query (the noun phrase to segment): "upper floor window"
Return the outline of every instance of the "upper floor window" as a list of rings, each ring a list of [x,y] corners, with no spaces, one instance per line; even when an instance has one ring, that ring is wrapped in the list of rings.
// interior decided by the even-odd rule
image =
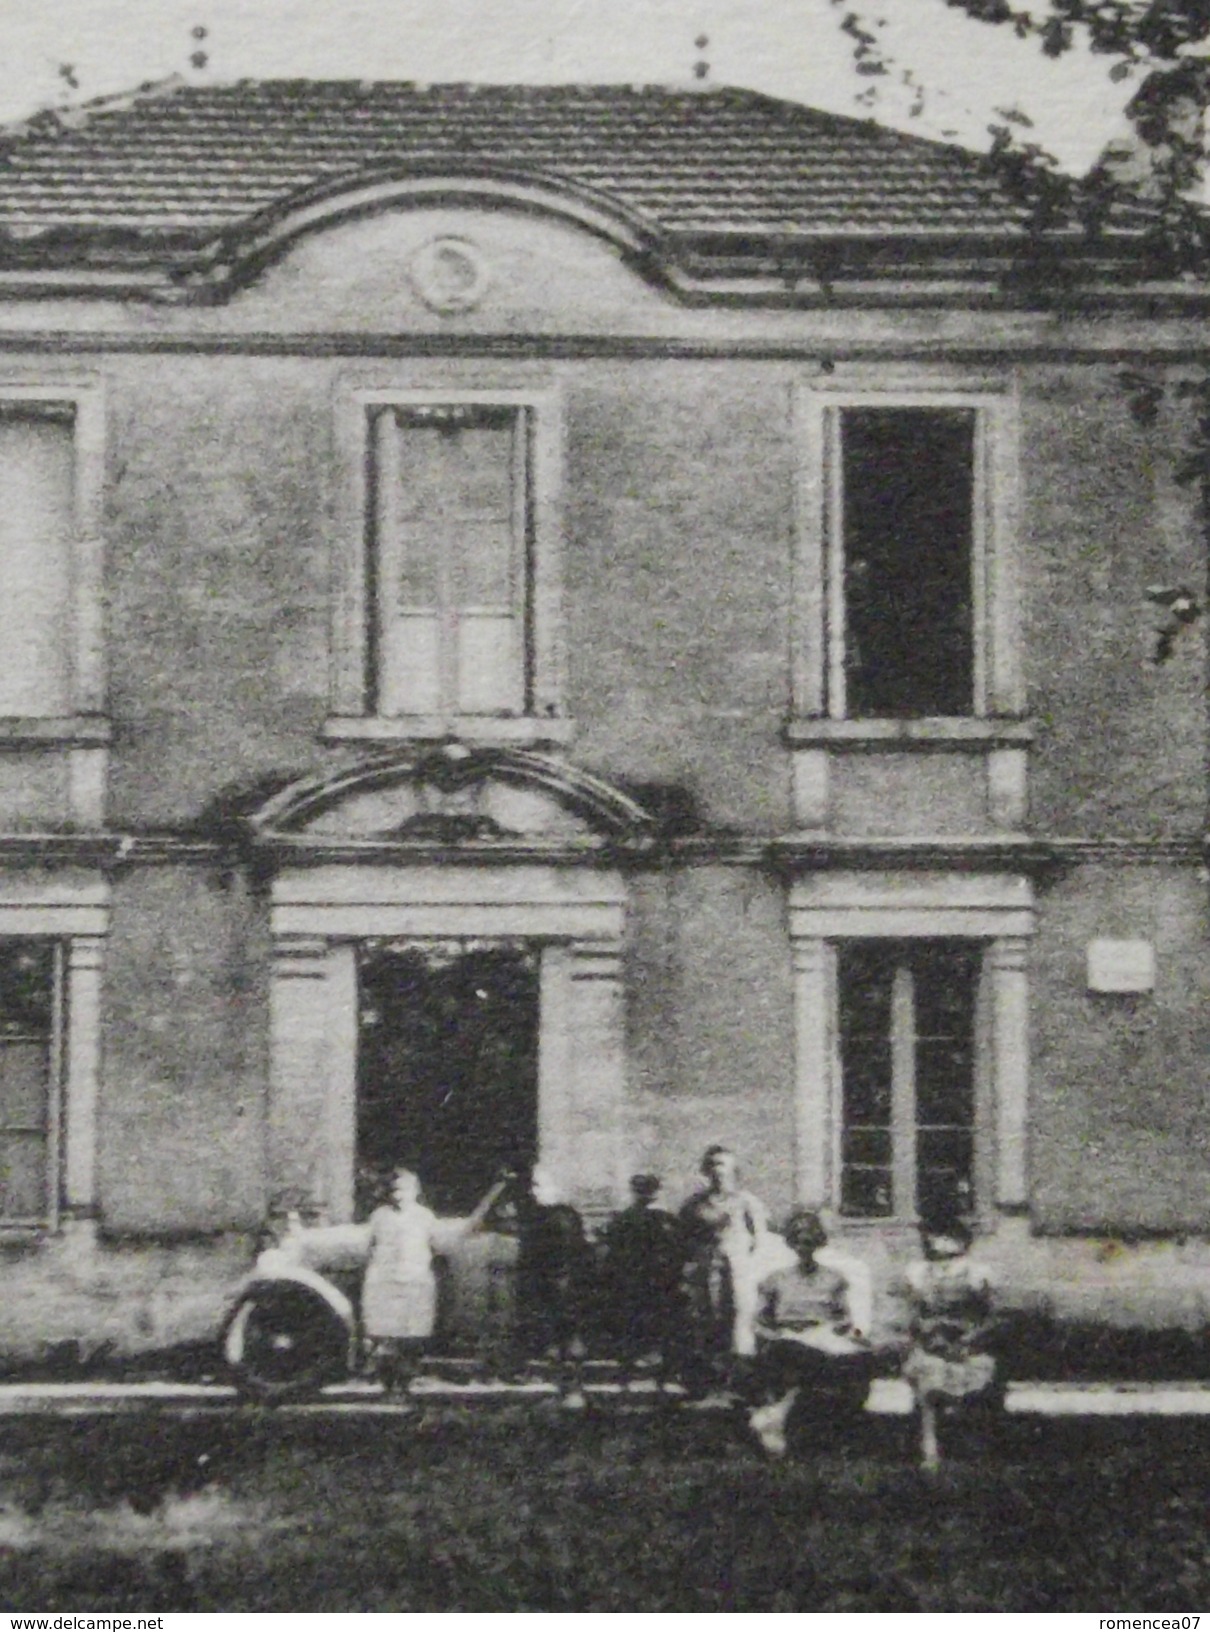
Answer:
[[[60,1060],[62,1056],[59,995],[62,984],[62,948],[57,941],[26,938],[0,939],[0,1225],[41,1225],[54,1218],[58,1186]]]
[[[101,631],[101,511],[103,487],[103,416],[98,389],[91,383],[45,386],[0,383],[0,719],[59,721],[64,735],[71,735],[71,719],[100,713],[103,707]]]
[[[905,393],[822,389],[803,394],[805,463],[796,595],[795,714],[841,720],[918,719],[1015,715],[1022,707],[1013,548],[1014,464],[1012,404],[1004,394],[945,391]]]
[[[509,390],[358,392],[353,402],[359,448],[352,461],[357,474],[336,635],[335,712],[328,733],[373,737],[467,735],[520,740],[558,733],[562,688],[558,495],[562,443],[557,402],[551,393]]]
[[[68,404],[0,403],[0,716],[66,715],[71,712],[71,653],[66,634],[70,631],[72,542],[75,525],[74,470],[74,412]]]
[[[848,717],[964,716],[975,712],[975,589],[979,563],[975,547],[976,466],[975,411],[966,408],[861,408],[842,409],[838,415],[839,463],[833,563],[844,619],[838,621],[834,676]]]
[[[519,715],[528,711],[532,697],[531,428],[525,408],[482,404],[377,407],[373,415],[372,557],[371,564],[374,658],[370,669],[375,711],[383,715]]]

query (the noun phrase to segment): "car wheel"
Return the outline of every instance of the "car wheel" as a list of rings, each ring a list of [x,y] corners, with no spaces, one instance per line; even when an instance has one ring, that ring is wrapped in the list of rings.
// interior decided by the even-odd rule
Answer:
[[[223,1334],[223,1350],[236,1388],[247,1398],[270,1404],[305,1398],[347,1374],[348,1332],[339,1317],[320,1297],[300,1286],[259,1287],[249,1292],[235,1310]]]

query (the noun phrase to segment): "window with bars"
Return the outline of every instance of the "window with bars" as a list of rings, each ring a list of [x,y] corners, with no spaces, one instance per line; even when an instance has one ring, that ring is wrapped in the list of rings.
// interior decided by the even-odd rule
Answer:
[[[842,944],[838,958],[841,1107],[840,1196],[842,1213],[857,1217],[912,1218],[940,1210],[969,1214],[975,1206],[978,1075],[977,1025],[982,945],[966,940],[858,941]]]
[[[371,549],[369,555],[369,670],[372,712],[388,717],[522,716],[533,708],[533,554],[532,409],[512,404],[376,405],[371,411]]]
[[[53,1220],[57,1195],[59,1095],[61,1043],[60,999],[63,977],[63,951],[58,941],[23,939],[0,939],[0,1225],[41,1225]]]
[[[980,571],[979,519],[985,504],[977,410],[963,407],[852,406],[830,415],[830,620],[829,713],[848,718],[963,716],[980,712],[980,667],[977,584]]]

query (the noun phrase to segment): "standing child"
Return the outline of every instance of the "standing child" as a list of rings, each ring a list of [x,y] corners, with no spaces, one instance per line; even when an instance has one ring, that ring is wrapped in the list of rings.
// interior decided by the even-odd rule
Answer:
[[[922,1466],[932,1472],[939,1466],[938,1416],[947,1406],[989,1403],[996,1397],[996,1361],[985,1349],[991,1328],[992,1284],[988,1270],[969,1254],[973,1236],[964,1221],[940,1220],[920,1226],[924,1258],[909,1268],[908,1281],[911,1305],[910,1346],[901,1371],[912,1387],[920,1423]]]
[[[419,1180],[413,1172],[401,1166],[394,1176],[392,1204],[381,1206],[370,1217],[369,1255],[362,1290],[362,1323],[376,1369],[388,1390],[406,1388],[416,1361],[434,1330],[437,1301],[437,1285],[432,1258],[479,1227],[503,1187],[503,1180],[492,1187],[467,1219],[438,1219],[421,1200]]]

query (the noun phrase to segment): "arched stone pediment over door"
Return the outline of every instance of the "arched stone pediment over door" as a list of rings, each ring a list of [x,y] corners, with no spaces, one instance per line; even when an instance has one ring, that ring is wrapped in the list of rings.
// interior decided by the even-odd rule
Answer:
[[[354,1215],[360,1127],[364,1134],[367,991],[389,958],[410,969],[446,967],[461,957],[516,956],[534,970],[537,1041],[534,1071],[535,1156],[558,1178],[569,1197],[591,1212],[611,1207],[623,1200],[627,1167],[625,1068],[621,962],[627,895],[622,860],[652,846],[655,827],[645,811],[624,792],[562,761],[526,751],[448,747],[368,759],[323,776],[298,779],[269,800],[249,819],[255,842],[271,872],[272,975],[269,1180],[272,1206],[310,1205],[337,1222]]]

